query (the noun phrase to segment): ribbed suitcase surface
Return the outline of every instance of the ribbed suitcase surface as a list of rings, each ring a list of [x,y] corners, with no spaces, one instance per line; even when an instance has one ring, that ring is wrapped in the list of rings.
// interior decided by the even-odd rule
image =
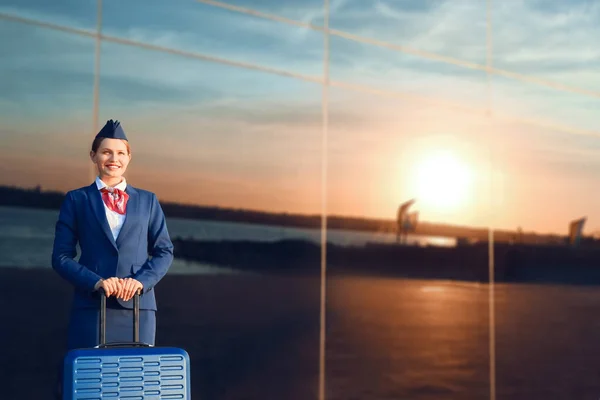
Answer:
[[[126,348],[89,349],[72,350],[65,359],[65,376],[72,378],[66,380],[64,390],[66,398],[77,400],[92,400],[115,399],[140,400],[161,399],[190,399],[189,357],[186,351],[178,348],[162,347],[150,347],[140,348],[132,347]]]

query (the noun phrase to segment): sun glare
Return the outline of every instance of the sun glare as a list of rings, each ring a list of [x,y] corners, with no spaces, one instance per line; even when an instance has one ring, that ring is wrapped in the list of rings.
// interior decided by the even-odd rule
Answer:
[[[441,151],[429,154],[419,161],[416,167],[416,194],[419,202],[434,207],[439,210],[452,210],[464,205],[467,201],[470,193],[472,180],[472,175],[470,170],[456,155],[449,151]]]

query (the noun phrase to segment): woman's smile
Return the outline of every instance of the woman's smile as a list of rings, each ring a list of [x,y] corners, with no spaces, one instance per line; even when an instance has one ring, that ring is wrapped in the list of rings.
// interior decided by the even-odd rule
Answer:
[[[108,164],[104,165],[110,170],[115,171],[113,170],[117,170],[121,168],[119,165],[115,164]]]

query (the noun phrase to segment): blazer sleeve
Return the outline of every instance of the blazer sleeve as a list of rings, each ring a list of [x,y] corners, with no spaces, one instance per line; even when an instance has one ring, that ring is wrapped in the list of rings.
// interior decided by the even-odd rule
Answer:
[[[74,260],[77,254],[76,247],[78,240],[78,234],[74,200],[71,192],[68,192],[61,206],[58,220],[55,227],[55,233],[52,256],[52,268],[63,278],[80,290],[93,291],[96,283],[102,278],[91,270]]]
[[[155,194],[152,194],[152,200],[148,231],[148,251],[151,256],[137,272],[132,277],[142,283],[143,287],[142,292],[145,293],[153,288],[166,274],[173,260],[173,245],[170,239],[163,211]]]

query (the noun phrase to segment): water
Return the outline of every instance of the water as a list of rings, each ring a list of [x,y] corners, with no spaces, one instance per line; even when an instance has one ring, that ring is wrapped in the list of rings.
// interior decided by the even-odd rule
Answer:
[[[58,214],[58,210],[46,210],[12,207],[0,207],[0,253],[4,255],[0,259],[0,266],[7,266],[28,268],[35,267],[49,267],[54,236],[54,229]],[[239,223],[169,218],[167,222],[171,238],[191,238],[201,240],[239,240],[272,241],[287,239],[300,239],[321,243],[321,234],[320,230]],[[327,241],[334,244],[345,245],[363,245],[368,242],[383,243],[393,243],[396,239],[396,235],[387,233],[328,230]],[[219,273],[234,272],[225,268],[175,259],[169,273]],[[429,243],[446,244],[450,239],[419,237],[409,237],[407,242],[415,244],[425,244]]]
[[[496,400],[577,399],[600,399],[600,347],[598,341],[600,326],[597,316],[600,311],[600,290],[596,287],[535,284],[497,284],[493,290],[494,317],[489,316],[490,286],[486,284],[377,278],[340,277],[328,280],[327,349],[328,399],[386,399],[393,400],[490,399],[491,364],[495,372]],[[490,350],[490,336],[493,331],[495,353],[493,359]]]
[[[326,290],[326,399],[414,400],[490,399],[491,371],[495,371],[496,399],[600,399],[600,346],[596,343],[600,333],[600,290],[596,287],[530,284],[498,284],[492,293],[488,284],[398,279],[375,277],[328,277]],[[227,269],[176,260],[169,274],[191,273],[205,276],[179,278],[163,284],[161,299],[170,313],[163,314],[162,338],[170,338],[191,351],[198,360],[205,352],[199,337],[214,339],[205,346],[215,353],[218,371],[234,372],[206,382],[222,383],[228,394],[222,399],[263,398],[315,398],[318,369],[319,310],[318,306],[320,282],[313,278],[231,274],[217,277]],[[0,207],[0,266],[49,267],[57,211]],[[280,228],[244,224],[170,219],[168,223],[172,236],[217,240],[222,239],[275,240],[293,237],[320,242],[320,232],[306,229]],[[390,235],[348,232],[331,232],[330,242],[359,244],[378,240],[396,240]],[[233,367],[240,362],[239,353],[249,355],[243,374]],[[194,301],[180,302],[182,289]],[[490,340],[493,331],[495,358],[491,359]],[[195,318],[193,324],[180,316],[192,314]],[[23,381],[30,379],[29,370],[24,368]],[[258,353],[256,342],[268,347]],[[11,283],[12,297],[20,290]],[[493,319],[490,313],[490,299],[494,306]],[[13,336],[22,336],[22,332],[14,330]],[[17,324],[18,310],[11,324]],[[284,347],[268,346],[271,341]],[[173,312],[184,306],[186,311]],[[248,379],[233,379],[241,375]]]

